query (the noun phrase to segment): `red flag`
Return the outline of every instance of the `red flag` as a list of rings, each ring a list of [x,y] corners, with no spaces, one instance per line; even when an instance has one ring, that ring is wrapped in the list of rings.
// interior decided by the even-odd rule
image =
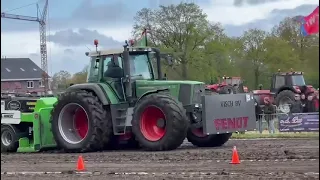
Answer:
[[[304,22],[302,26],[303,32],[306,35],[310,35],[319,33],[319,5],[312,13],[307,16],[303,18]]]

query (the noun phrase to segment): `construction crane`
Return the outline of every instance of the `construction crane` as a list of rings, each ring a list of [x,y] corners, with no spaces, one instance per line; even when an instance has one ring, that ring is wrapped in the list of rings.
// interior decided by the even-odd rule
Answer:
[[[26,16],[13,14],[5,13],[2,12],[1,14],[1,18],[13,19],[18,20],[30,21],[39,23],[40,39],[40,47],[41,67],[43,71],[42,77],[44,88],[44,93],[47,94],[49,86],[48,78],[48,74],[47,55],[47,51],[46,32],[46,21],[48,5],[48,0],[45,0],[45,3],[43,11],[40,15],[37,12],[37,17]]]

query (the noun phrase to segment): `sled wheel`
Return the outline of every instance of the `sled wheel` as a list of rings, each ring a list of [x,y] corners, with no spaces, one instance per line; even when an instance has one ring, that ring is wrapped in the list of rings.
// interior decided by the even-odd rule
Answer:
[[[204,134],[202,128],[194,129],[189,128],[187,136],[188,141],[192,143],[194,145],[200,147],[216,147],[221,146],[227,142],[230,138],[232,135],[232,133],[221,134],[207,135]]]
[[[18,129],[13,126],[9,125],[1,125],[1,152],[16,152],[18,148],[19,144],[18,140]]]

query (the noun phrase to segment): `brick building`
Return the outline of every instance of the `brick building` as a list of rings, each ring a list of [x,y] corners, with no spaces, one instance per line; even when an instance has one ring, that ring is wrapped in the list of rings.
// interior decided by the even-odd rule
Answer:
[[[1,93],[36,93],[40,95],[44,92],[44,85],[42,80],[42,76],[43,72],[41,68],[36,65],[31,59],[27,58],[1,58]]]

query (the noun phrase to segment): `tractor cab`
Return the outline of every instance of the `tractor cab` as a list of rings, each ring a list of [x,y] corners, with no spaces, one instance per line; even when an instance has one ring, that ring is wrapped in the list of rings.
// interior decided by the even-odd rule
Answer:
[[[221,84],[226,85],[231,85],[237,89],[240,91],[238,92],[248,92],[248,88],[245,86],[243,86],[244,81],[240,78],[242,77],[231,77],[223,76]]]
[[[235,85],[239,85],[241,82],[242,84],[241,77],[230,77],[224,76],[223,75],[221,84],[226,84]]]
[[[260,87],[260,90],[254,90],[253,92],[255,97],[259,99],[258,103],[259,105],[263,105],[263,101],[264,97],[268,97],[273,101],[274,98],[274,104],[278,106],[280,112],[286,113],[290,112],[290,107],[295,100],[295,95],[298,94],[303,94],[305,98],[314,98],[315,90],[311,85],[306,85],[303,74],[302,72],[296,72],[291,69],[291,71],[289,72],[280,72],[280,70],[276,73],[272,75],[271,83],[271,87],[270,90],[262,90]]]
[[[276,94],[285,89],[290,90],[298,94],[302,94],[300,93],[307,95],[314,92],[314,90],[312,86],[307,86],[305,82],[304,77],[302,72],[296,72],[292,71],[290,72],[281,72],[275,73],[272,77],[271,89],[270,89],[272,94],[273,93]]]
[[[166,58],[168,62],[171,62],[170,56],[165,56],[161,54],[159,50],[155,48],[145,47],[131,47],[126,43],[123,49],[118,49],[99,51],[97,50],[91,53],[87,52],[86,55],[90,57],[90,64],[88,72],[87,81],[89,83],[98,83],[96,82],[108,83],[115,90],[117,95],[120,100],[125,101],[127,100],[127,98],[132,96],[133,90],[131,80],[160,80],[164,79],[161,71],[160,62],[161,58]],[[156,62],[156,67],[153,66],[153,59]],[[95,40],[95,44],[97,47],[97,43]]]

